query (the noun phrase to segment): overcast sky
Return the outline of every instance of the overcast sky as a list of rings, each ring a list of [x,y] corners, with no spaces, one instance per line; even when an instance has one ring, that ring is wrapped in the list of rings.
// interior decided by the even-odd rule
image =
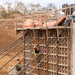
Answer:
[[[48,3],[54,3],[57,7],[61,7],[62,4],[66,4],[66,3],[70,4],[75,3],[75,0],[0,0],[0,4],[4,4],[6,2],[11,2],[12,3],[16,1],[22,1],[26,4],[30,3],[34,3],[34,4],[38,3],[42,6],[47,6]]]

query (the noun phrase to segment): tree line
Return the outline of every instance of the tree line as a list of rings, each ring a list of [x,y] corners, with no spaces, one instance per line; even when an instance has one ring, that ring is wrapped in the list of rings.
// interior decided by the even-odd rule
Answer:
[[[39,13],[40,12],[50,11],[54,9],[58,9],[57,8],[54,3],[50,3],[46,5],[48,6],[44,7],[42,7],[39,3],[35,4],[32,3],[27,5],[21,1],[18,1],[14,2],[14,4],[7,2],[6,1],[5,5],[0,5],[0,18],[6,18],[6,17],[11,15],[15,13],[19,13],[25,15],[25,14],[29,14],[35,12]]]

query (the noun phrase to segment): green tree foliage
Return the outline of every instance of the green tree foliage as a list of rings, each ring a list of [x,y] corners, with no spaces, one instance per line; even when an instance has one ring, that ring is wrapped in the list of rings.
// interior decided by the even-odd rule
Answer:
[[[0,6],[0,18],[5,18],[7,15],[5,8],[1,5]]]
[[[31,3],[30,6],[30,10],[33,12],[39,12],[41,9],[41,5],[39,3],[35,4]]]
[[[15,2],[15,12],[19,12],[25,14],[27,11],[26,5],[21,1],[17,2],[19,1]]]

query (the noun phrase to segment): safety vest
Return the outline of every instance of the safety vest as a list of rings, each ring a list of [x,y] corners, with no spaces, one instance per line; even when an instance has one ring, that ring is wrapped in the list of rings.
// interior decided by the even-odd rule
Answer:
[[[21,65],[20,61],[17,61],[16,64],[16,70],[19,71],[21,70]]]

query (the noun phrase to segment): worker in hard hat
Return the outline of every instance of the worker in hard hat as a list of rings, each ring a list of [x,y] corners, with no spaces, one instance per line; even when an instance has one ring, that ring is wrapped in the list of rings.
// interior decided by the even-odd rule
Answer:
[[[19,58],[16,58],[16,66],[15,66],[17,71],[20,71],[21,69],[21,63]]]
[[[37,46],[34,46],[35,53],[37,54],[41,51],[37,49]]]
[[[34,46],[34,52],[36,56],[40,51],[41,50],[37,49],[37,46]],[[37,57],[37,61],[39,64],[40,60],[40,56]]]

